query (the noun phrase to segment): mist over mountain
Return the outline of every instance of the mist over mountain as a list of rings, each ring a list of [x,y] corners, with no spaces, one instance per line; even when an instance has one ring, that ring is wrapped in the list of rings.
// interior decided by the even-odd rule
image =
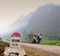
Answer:
[[[41,32],[42,33],[50,32],[53,33],[60,33],[60,5],[48,4],[45,5],[38,8],[37,9],[36,11],[26,16],[25,16],[18,18],[12,25],[11,24],[9,28],[13,28],[15,30],[23,31],[23,30],[36,32],[37,33]]]
[[[58,34],[59,33],[60,35],[60,5],[51,4],[47,4],[38,8],[37,9],[36,11],[26,16],[23,16],[17,19],[14,23],[9,26],[9,28],[10,32],[14,32],[17,31],[23,33],[23,31],[27,31],[28,32],[33,31],[35,33],[57,33]]]
[[[32,13],[31,17],[28,18],[28,19],[30,19],[29,23],[28,24],[27,27],[25,27],[24,29],[21,29],[21,30],[32,31],[36,33],[60,33],[60,5],[54,5],[54,4],[47,4],[38,8],[34,13]],[[27,18],[27,17],[26,18]]]

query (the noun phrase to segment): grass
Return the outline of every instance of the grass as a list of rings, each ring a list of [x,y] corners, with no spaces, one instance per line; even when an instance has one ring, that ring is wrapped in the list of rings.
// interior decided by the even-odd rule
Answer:
[[[31,43],[31,41],[22,41],[22,43]]]
[[[0,42],[0,47],[4,47],[8,45],[8,43],[2,42]]]
[[[40,44],[45,45],[49,45],[60,46],[60,41],[48,40],[42,40]]]
[[[56,46],[60,46],[60,41],[52,40],[42,40],[40,44],[43,45],[51,45]],[[33,43],[30,41],[22,41],[22,43]],[[37,42],[36,44],[38,44]]]
[[[40,44],[43,45],[51,45],[56,46],[60,46],[60,41],[50,40],[42,40]],[[0,47],[4,47],[8,45],[8,43],[0,42]],[[22,41],[22,43],[32,43],[32,41]],[[37,43],[36,42],[36,44],[37,44]]]

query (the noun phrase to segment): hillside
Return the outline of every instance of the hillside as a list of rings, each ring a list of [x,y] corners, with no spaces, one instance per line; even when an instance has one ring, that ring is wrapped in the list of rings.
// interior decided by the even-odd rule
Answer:
[[[24,30],[28,32],[33,31],[35,33],[51,33],[60,34],[60,5],[51,4],[47,4],[38,8],[37,9],[36,11],[26,16],[21,17],[17,19],[14,23],[9,26],[10,33],[11,32],[17,31],[22,33],[20,34],[22,34]],[[22,19],[22,20],[21,21],[21,19]]]
[[[29,23],[25,29],[25,30],[30,31],[30,30],[34,32],[35,32],[39,33],[37,32],[45,33],[47,32],[52,33],[60,33],[60,6],[51,4],[46,4],[48,5],[45,5],[41,7],[40,7],[34,12],[30,18],[30,19]]]

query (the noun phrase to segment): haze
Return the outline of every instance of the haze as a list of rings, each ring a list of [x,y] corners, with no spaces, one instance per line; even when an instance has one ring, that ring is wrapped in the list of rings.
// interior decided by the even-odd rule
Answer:
[[[6,31],[4,30],[8,28],[7,27],[15,21],[15,20],[23,15],[28,15],[28,14],[33,12],[40,6],[44,5],[48,3],[52,3],[60,5],[58,4],[60,4],[60,0],[0,0],[0,33]]]

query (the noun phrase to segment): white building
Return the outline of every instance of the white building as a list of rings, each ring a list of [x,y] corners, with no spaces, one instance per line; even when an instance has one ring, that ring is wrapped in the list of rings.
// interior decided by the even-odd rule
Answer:
[[[20,45],[21,37],[20,33],[16,32],[14,32],[11,37],[10,46],[11,47],[5,47],[4,56],[26,56],[26,52],[25,51]]]
[[[11,47],[20,47],[21,36],[20,33],[16,32],[14,32],[11,37],[10,46]]]

